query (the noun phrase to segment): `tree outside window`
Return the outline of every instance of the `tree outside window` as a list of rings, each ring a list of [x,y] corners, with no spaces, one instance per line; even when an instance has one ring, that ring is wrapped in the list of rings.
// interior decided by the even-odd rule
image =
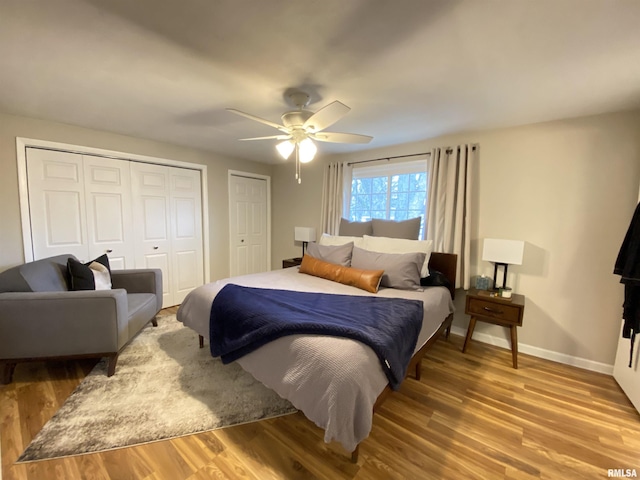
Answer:
[[[388,165],[381,167],[354,169],[351,190],[350,208],[347,217],[352,221],[367,221],[373,218],[401,221],[421,216],[420,238],[424,238],[427,194],[427,181],[426,162],[421,161],[402,164]]]

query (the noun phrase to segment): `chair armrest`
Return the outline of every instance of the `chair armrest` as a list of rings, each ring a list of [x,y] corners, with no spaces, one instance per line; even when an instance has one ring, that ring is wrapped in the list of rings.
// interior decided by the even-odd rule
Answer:
[[[49,292],[9,292],[0,294],[0,359],[21,358],[35,358],[100,353],[116,352],[129,340],[128,323],[128,309],[127,292],[121,288],[113,290]]]
[[[115,270],[111,272],[112,288],[123,288],[129,293],[151,293],[156,295],[157,307],[158,312],[162,307],[163,294],[162,271],[159,269],[132,269],[128,270]]]

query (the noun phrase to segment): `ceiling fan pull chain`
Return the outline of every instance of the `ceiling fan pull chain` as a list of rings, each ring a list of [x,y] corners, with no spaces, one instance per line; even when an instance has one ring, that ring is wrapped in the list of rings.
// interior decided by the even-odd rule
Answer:
[[[301,184],[301,167],[299,157],[299,147],[297,143],[296,144],[295,148],[296,152],[296,172],[295,176],[298,181],[299,184]]]

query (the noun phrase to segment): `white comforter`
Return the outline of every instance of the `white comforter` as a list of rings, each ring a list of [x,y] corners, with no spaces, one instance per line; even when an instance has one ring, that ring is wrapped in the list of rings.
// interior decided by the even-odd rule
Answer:
[[[272,341],[236,361],[258,380],[288,400],[318,426],[325,430],[325,442],[339,441],[349,453],[368,435],[371,429],[374,403],[388,382],[377,357],[371,348],[357,341],[338,337],[314,335],[291,335]],[[336,294],[405,298],[422,300],[424,304],[424,317],[416,351],[430,338],[449,314],[453,312],[453,305],[448,289],[441,287],[433,287],[418,291],[408,291],[383,288],[375,295],[359,289],[300,273],[296,267],[268,272],[225,279],[199,287],[188,295],[178,310],[177,319],[208,340],[210,311],[214,297],[223,286],[230,283],[244,286]]]

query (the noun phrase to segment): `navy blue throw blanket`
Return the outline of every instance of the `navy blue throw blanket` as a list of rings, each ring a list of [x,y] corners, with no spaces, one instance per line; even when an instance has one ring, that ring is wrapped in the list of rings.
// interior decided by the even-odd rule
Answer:
[[[423,319],[423,302],[415,300],[299,292],[294,291],[246,287],[228,284],[218,293],[213,301],[210,320],[210,349],[214,357],[221,356],[223,363],[229,363],[271,341],[286,335],[301,334],[313,334],[345,337],[362,342],[372,348],[377,355],[392,388],[397,390],[404,377],[416,345]]]

